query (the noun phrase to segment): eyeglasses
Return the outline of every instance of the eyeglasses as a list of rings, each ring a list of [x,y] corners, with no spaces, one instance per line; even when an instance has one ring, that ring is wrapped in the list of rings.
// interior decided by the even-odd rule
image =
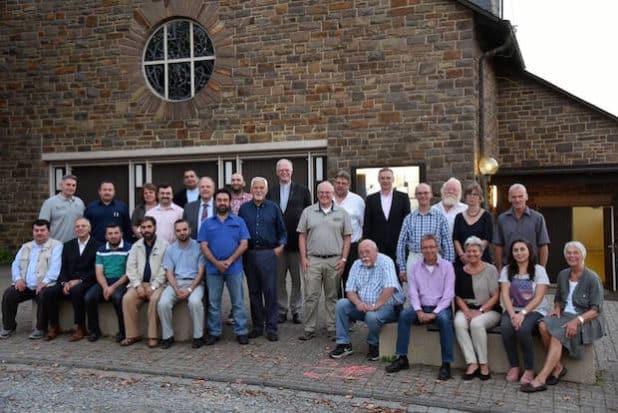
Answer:
[[[468,193],[465,195],[476,196],[474,197],[478,197],[481,195],[478,193]]]

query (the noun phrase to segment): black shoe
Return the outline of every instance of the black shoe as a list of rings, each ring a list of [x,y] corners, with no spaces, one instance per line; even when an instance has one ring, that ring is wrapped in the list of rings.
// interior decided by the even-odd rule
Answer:
[[[287,320],[287,314],[279,314],[278,323],[285,323]]]
[[[299,314],[294,312],[292,320],[293,324],[301,324],[302,322],[302,320]]]
[[[315,338],[315,333],[313,332],[305,331],[303,335],[298,337],[299,340],[303,341],[307,341],[312,339]]]
[[[263,335],[263,332],[258,330],[253,330],[248,334],[248,338],[254,339]]]
[[[469,373],[464,373],[462,376],[462,380],[466,381],[470,381],[472,380],[479,375],[480,371],[480,369],[478,366],[473,372]]]
[[[451,374],[450,363],[443,363],[440,368],[439,370],[438,379],[444,381],[449,379],[452,378]]]
[[[249,340],[247,335],[238,335],[237,338],[238,343],[242,345],[246,345],[249,344]]]
[[[380,359],[379,352],[379,347],[376,345],[369,345],[368,353],[367,354],[366,359],[369,361],[377,361]]]
[[[192,342],[192,347],[193,349],[197,349],[203,346],[204,344],[203,338],[194,338]]]
[[[168,349],[173,345],[174,341],[174,337],[171,337],[167,339],[163,339],[161,342],[161,348],[164,349]]]
[[[395,373],[400,371],[409,369],[409,364],[408,360],[406,356],[400,356],[389,365],[385,367],[385,371],[388,373]]]
[[[126,338],[124,333],[119,332],[115,335],[115,339],[114,337],[116,343],[120,343],[121,342]]]
[[[204,344],[208,346],[213,345],[220,340],[220,336],[208,335],[204,343]]]
[[[88,341],[91,342],[95,342],[101,337],[101,333],[99,332],[92,332],[88,337]]]
[[[479,369],[479,371],[478,376],[481,381],[486,381],[491,379],[492,377],[490,373],[486,374],[482,374]]]
[[[279,340],[277,333],[267,333],[266,337],[268,341],[274,342]]]
[[[329,354],[330,357],[334,359],[340,359],[352,354],[353,354],[353,350],[351,344],[347,343],[349,344],[337,344],[336,348],[332,351]]]

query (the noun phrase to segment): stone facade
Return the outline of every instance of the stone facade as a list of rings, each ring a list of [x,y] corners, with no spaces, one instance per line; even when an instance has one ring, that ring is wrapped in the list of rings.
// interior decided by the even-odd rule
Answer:
[[[425,175],[436,191],[449,175],[469,180],[475,176],[479,111],[478,92],[478,61],[482,53],[473,10],[455,0],[220,0],[66,0],[62,2],[7,0],[0,5],[0,186],[5,196],[0,207],[0,247],[13,250],[29,236],[29,227],[48,191],[48,165],[41,161],[43,153],[75,152],[75,160],[85,153],[111,150],[187,148],[235,144],[241,153],[245,144],[325,140],[329,171],[369,166],[425,164]],[[616,122],[524,77],[498,78],[490,60],[485,77],[485,132],[488,151],[507,167],[616,162]],[[185,17],[200,23],[212,35],[217,58],[211,83],[191,101],[173,105],[154,96],[144,83],[141,65],[142,50],[150,34],[163,21],[171,17]]]

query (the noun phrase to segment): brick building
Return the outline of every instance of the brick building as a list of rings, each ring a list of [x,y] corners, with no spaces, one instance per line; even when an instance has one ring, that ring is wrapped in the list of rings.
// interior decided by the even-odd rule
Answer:
[[[461,0],[140,0],[66,0],[62,2],[7,0],[0,4],[0,185],[4,195],[0,210],[0,245],[12,252],[29,234],[29,225],[44,199],[55,190],[59,177],[70,171],[80,178],[78,193],[86,202],[95,198],[97,182],[102,178],[115,180],[118,197],[135,206],[141,184],[147,181],[181,183],[182,169],[192,167],[223,185],[236,170],[248,177],[259,174],[274,178],[274,162],[284,156],[294,160],[295,179],[312,187],[340,167],[354,174],[357,192],[365,192],[371,183],[371,169],[386,165],[405,167],[399,185],[411,193],[419,179],[430,181],[436,190],[449,175],[465,180],[479,178],[478,161],[483,154],[497,158],[501,168],[491,183],[496,184],[500,210],[505,206],[505,189],[515,180],[529,186],[532,204],[547,214],[555,246],[577,234],[586,207],[601,212],[602,246],[613,244],[613,223],[617,201],[618,118],[526,72],[511,25],[473,2]],[[606,286],[615,288],[615,256],[603,251]]]

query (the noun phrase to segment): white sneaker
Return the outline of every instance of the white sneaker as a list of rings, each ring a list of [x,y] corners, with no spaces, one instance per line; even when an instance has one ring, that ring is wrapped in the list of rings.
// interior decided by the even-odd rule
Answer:
[[[29,339],[34,340],[42,339],[45,335],[45,331],[36,329],[30,334]]]
[[[0,330],[0,339],[7,339],[11,337],[15,332],[15,330],[7,330],[4,329]]]

